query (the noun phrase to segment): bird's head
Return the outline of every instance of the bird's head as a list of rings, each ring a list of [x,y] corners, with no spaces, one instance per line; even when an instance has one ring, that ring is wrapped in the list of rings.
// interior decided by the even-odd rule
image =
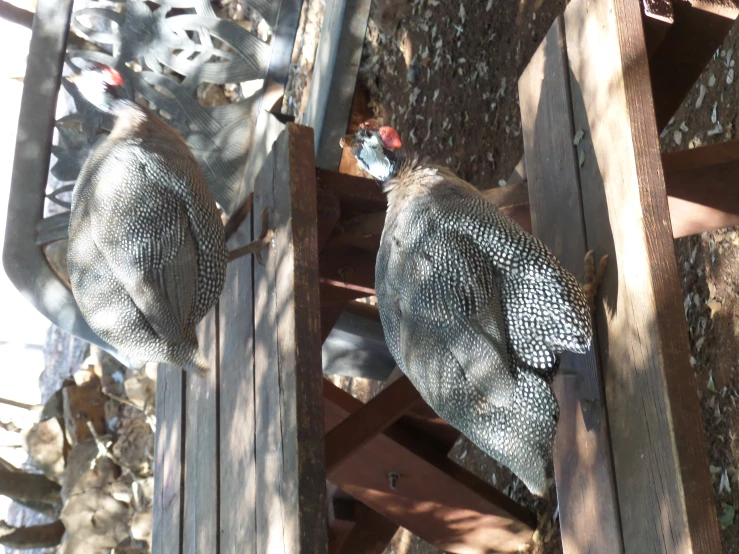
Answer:
[[[341,142],[342,147],[349,146],[351,152],[358,162],[359,167],[376,179],[385,182],[395,176],[400,165],[395,150],[402,146],[399,136],[396,130],[388,126],[380,126],[376,120],[370,120],[360,125],[356,133],[343,138]]]
[[[105,112],[113,112],[116,104],[120,100],[126,98],[123,78],[117,70],[107,65],[100,63],[83,60],[77,63],[81,73],[69,77],[69,81],[75,84],[83,97],[96,107]]]

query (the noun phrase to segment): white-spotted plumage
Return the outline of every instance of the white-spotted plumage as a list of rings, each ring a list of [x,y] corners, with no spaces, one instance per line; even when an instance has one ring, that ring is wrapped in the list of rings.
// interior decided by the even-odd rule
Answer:
[[[218,300],[225,278],[226,253],[224,231],[219,213],[202,172],[181,136],[148,110],[128,100],[110,100],[110,108],[118,117],[111,133],[85,162],[74,188],[69,227],[68,265],[73,293],[85,319],[98,335],[131,359],[168,363],[201,373],[208,370],[208,363],[198,349],[195,326]]]
[[[550,383],[558,364],[557,354],[565,350],[581,353],[588,349],[592,335],[590,311],[580,284],[539,240],[529,234],[484,199],[476,189],[444,168],[399,159],[389,151],[394,176],[384,183],[389,205],[377,260],[375,283],[380,313],[388,346],[400,367],[435,411],[498,461],[507,466],[536,494],[544,494],[551,466],[553,442],[559,411]],[[359,151],[366,132],[357,134],[354,150]]]

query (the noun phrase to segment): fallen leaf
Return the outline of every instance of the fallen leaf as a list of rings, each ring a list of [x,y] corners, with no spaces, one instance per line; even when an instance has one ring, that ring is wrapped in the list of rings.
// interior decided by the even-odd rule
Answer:
[[[699,351],[700,351],[705,340],[705,337],[700,337],[696,342],[696,350]]]
[[[581,148],[579,151],[579,155],[578,160],[580,168],[581,167],[584,165],[585,161],[585,154],[583,150]]]
[[[711,312],[711,320],[718,313],[720,312],[722,304],[717,300],[711,300],[706,303],[706,305],[710,308]]]
[[[721,476],[719,487],[719,495],[725,490],[729,494],[731,494],[731,489],[727,472],[724,470]]]
[[[580,141],[584,138],[584,132],[581,128],[580,130],[578,130],[573,139],[573,144],[575,145],[579,145]]]
[[[734,506],[726,503],[722,503],[723,515],[719,517],[719,522],[723,530],[732,526],[734,522],[735,510]]]

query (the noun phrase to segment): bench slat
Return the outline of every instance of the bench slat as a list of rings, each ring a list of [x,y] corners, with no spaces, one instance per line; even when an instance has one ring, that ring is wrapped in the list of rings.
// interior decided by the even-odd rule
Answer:
[[[219,306],[220,358],[220,415],[219,422],[220,444],[220,553],[225,554],[256,554],[256,482],[254,391],[254,340],[252,256],[245,256],[229,262],[227,269],[226,279]],[[252,219],[250,214],[242,223],[229,242],[230,249],[248,244],[252,239]]]
[[[550,248],[564,266],[582,281],[584,272],[585,234],[578,178],[578,163],[573,142],[572,110],[568,84],[563,22],[558,17],[519,80],[519,93],[533,232]],[[566,352],[561,355],[561,369],[577,375],[558,375],[554,386],[560,409],[560,417],[556,434],[554,458],[563,547],[565,552],[585,551],[595,553],[609,553],[622,551],[621,533],[601,379],[595,347],[591,347],[586,355],[577,355]]]
[[[283,455],[280,431],[279,380],[276,333],[276,301],[274,275],[277,270],[278,258],[271,244],[268,249],[262,251],[262,263],[256,261],[254,267],[255,323],[255,388],[254,392],[256,443],[256,491],[258,500],[256,512],[256,552],[281,553],[284,523],[280,503],[281,488],[284,481],[282,462]],[[270,210],[270,227],[274,227],[274,191],[275,153],[273,149],[268,155],[254,182],[254,212],[260,222],[262,212],[266,209]]]
[[[183,530],[183,554],[196,554],[206,552],[218,553],[217,543],[219,527],[218,476],[218,424],[217,386],[219,373],[217,351],[217,336],[218,305],[216,305],[197,327],[198,343],[211,368],[204,377],[190,372],[185,373],[186,383],[184,420],[185,424],[184,507],[182,524]]]
[[[313,131],[307,127],[289,124],[275,144],[276,164],[274,186],[275,208],[275,240],[278,269],[276,274],[277,330],[281,397],[283,456],[286,492],[283,503],[290,507],[286,521],[286,545],[292,553],[319,554],[327,551],[327,513],[322,420],[323,407],[322,398],[323,378],[321,358],[317,220],[317,196]]]
[[[171,365],[159,364],[157,372],[156,405],[157,424],[155,441],[153,527],[152,554],[180,553],[181,534],[182,480],[182,449],[183,391],[184,375],[180,369]]]
[[[660,155],[648,65],[638,0],[601,0],[597,2],[571,1],[564,13],[575,129],[584,129],[586,138],[580,143],[585,163],[579,168],[588,247],[611,257],[601,292],[603,307],[598,309],[598,334],[605,377],[607,406],[625,552],[721,552],[721,547],[693,370],[689,363],[689,349]]]
[[[273,241],[263,253],[263,263],[255,263],[255,383],[257,482],[257,552],[321,553],[327,550],[326,494],[323,446],[321,345],[320,336],[320,306],[318,285],[316,188],[312,129],[289,123],[276,142],[255,182],[254,213],[258,222],[264,209],[269,209],[271,227],[275,232]]]

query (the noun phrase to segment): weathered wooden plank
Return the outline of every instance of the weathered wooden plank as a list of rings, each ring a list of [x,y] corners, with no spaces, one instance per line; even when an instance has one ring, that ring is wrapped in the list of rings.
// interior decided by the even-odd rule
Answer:
[[[183,529],[182,554],[195,554],[205,552],[218,552],[219,522],[218,476],[219,472],[218,391],[219,368],[218,345],[218,305],[216,305],[197,327],[198,343],[210,366],[210,370],[204,377],[191,372],[186,373],[185,410],[184,511],[181,524]]]
[[[262,261],[255,260],[254,265],[255,368],[254,399],[255,410],[256,456],[256,494],[258,499],[256,515],[256,552],[268,554],[284,552],[282,540],[284,524],[280,501],[283,478],[282,458],[281,417],[279,406],[279,380],[276,327],[276,312],[275,275],[279,262],[273,240],[269,247],[261,252]],[[265,162],[254,183],[254,212],[259,219],[264,210],[269,210],[271,228],[274,224],[274,193],[273,182],[275,170],[275,151],[268,154]]]
[[[324,250],[321,254],[320,263],[320,276],[323,282],[333,282],[340,286],[343,285],[347,287],[351,285],[370,291],[370,295],[374,293],[375,270],[375,255],[366,251],[350,247],[339,247]]]
[[[327,0],[307,107],[301,121],[315,130],[316,163],[318,167],[334,170],[339,168],[342,152],[338,142],[345,133],[349,122],[352,103],[368,19],[371,0]]]
[[[382,554],[398,529],[399,526],[365,505],[357,502],[355,515],[356,521],[354,526],[338,550],[336,554]]]
[[[327,547],[326,526],[325,473],[323,466],[322,428],[320,424],[321,392],[320,330],[317,262],[316,191],[311,129],[288,124],[285,131],[280,135],[256,181],[254,214],[269,210],[270,227],[276,232],[273,241],[262,254],[263,262],[255,262],[255,382],[257,482],[257,553],[288,552],[316,553],[325,552]]]
[[[661,154],[673,236],[677,238],[739,224],[739,197],[736,193],[736,177],[739,173],[739,140]],[[527,181],[522,183],[483,191],[484,196],[525,229],[531,231]],[[361,221],[357,229],[370,237],[361,241],[351,235],[343,242],[362,248],[369,249],[378,242],[372,233],[380,232],[380,224],[373,222],[370,226]],[[341,235],[331,239],[330,246],[340,243]],[[515,189],[506,194],[500,191],[511,187]]]
[[[323,449],[322,406],[322,381],[317,233],[317,211],[313,129],[289,123],[275,144],[274,213],[276,255],[278,262],[275,286],[277,306],[278,369],[280,381],[284,483],[283,510],[286,552],[317,554],[327,551],[326,491]]]
[[[720,47],[739,14],[739,8],[732,2],[717,2],[712,0],[673,1],[674,22],[659,45],[649,57],[649,66],[657,125],[660,130],[665,127],[716,51]]]
[[[583,280],[586,242],[579,186],[577,153],[572,141],[574,134],[562,18],[557,18],[518,82],[532,224],[534,234],[548,246],[566,269]],[[560,416],[555,441],[554,460],[563,550],[567,552],[615,553],[623,551],[617,499],[612,466],[604,394],[596,351],[597,337],[586,355],[577,355],[566,352],[561,355],[561,367],[575,375],[557,376],[554,386],[560,409]]]
[[[317,181],[320,187],[325,183],[331,186],[338,192],[342,217],[371,213],[385,210],[387,202],[382,189],[375,180],[352,175],[348,175],[325,169],[318,168],[316,171]]]
[[[362,447],[329,475],[328,479],[345,491],[387,518],[408,529],[439,549],[455,553],[460,552],[480,553],[492,551],[516,551],[519,546],[530,539],[533,531],[534,517],[503,494],[457,465],[414,433],[409,433],[397,423]],[[324,419],[327,432],[340,423],[350,413],[364,405],[328,382],[324,382]],[[398,477],[391,487],[391,473],[397,473]],[[428,506],[429,510],[420,510],[418,505]]]
[[[662,154],[662,161],[668,194],[668,201],[673,228],[673,237],[679,237],[724,227],[739,225],[739,197],[737,183],[739,176],[739,141],[735,140],[728,142],[691,149]]]
[[[153,521],[152,554],[167,554],[180,551],[181,542],[182,486],[182,454],[184,434],[183,429],[183,387],[185,376],[181,369],[170,365],[160,364],[157,371],[156,406],[156,416],[157,422],[155,438]]]
[[[586,138],[579,144],[584,156],[580,177],[588,247],[601,254],[609,254],[609,264],[601,291],[604,307],[597,310],[598,332],[606,389],[607,406],[625,552],[721,552],[721,548],[704,443],[704,438],[688,344],[659,147],[639,5],[637,0],[601,0],[597,2],[572,1],[564,14],[575,129],[584,129]]]
[[[325,441],[325,462],[326,472],[329,473],[367,442],[380,433],[421,402],[421,396],[407,377],[403,376],[385,388],[369,401],[326,434]]]
[[[254,323],[252,270],[253,256],[245,256],[234,260],[228,264],[225,282],[219,305],[220,375],[220,415],[219,422],[220,472],[219,476],[220,526],[220,554],[256,554],[256,482],[254,402],[254,343],[253,339]],[[249,214],[227,244],[230,250],[249,243],[252,239],[252,218]]]

